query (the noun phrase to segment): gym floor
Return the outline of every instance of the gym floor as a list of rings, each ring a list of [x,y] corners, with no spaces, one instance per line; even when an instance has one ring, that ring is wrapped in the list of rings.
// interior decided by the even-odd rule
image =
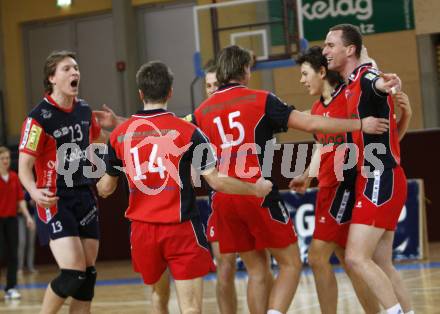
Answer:
[[[97,267],[99,274],[94,301],[92,305],[92,313],[100,314],[133,313],[149,313],[151,289],[143,285],[138,275],[132,271],[130,261],[118,261],[116,262],[98,262]],[[396,264],[404,280],[411,293],[415,312],[427,314],[440,313],[440,251],[440,243],[430,243],[430,260]],[[36,313],[39,311],[44,292],[48,282],[56,275],[58,269],[53,265],[40,266],[37,274],[24,274],[19,277],[19,289],[22,295],[21,301],[0,301],[0,314]],[[319,314],[320,310],[312,274],[309,268],[304,268],[299,287],[288,313]],[[338,313],[363,313],[361,309],[347,276],[336,266],[339,294]],[[205,279],[204,288],[203,313],[211,314],[218,313],[215,294],[215,274],[209,274]],[[246,273],[238,272],[236,282],[239,304],[238,313],[248,313],[246,302]],[[172,314],[179,313],[174,287],[172,287],[169,309]],[[68,313],[68,300],[60,313]],[[3,282],[5,273],[3,270]]]

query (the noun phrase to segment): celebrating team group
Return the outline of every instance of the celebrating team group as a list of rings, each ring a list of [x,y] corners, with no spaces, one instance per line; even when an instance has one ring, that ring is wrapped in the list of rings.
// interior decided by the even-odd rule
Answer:
[[[37,204],[37,229],[41,243],[49,244],[61,272],[47,287],[40,313],[57,313],[69,296],[71,313],[90,313],[97,275],[95,266],[99,245],[98,208],[92,186],[98,177],[97,190],[101,197],[107,197],[115,192],[121,175],[126,175],[129,187],[129,204],[124,215],[130,222],[131,256],[134,270],[141,274],[145,284],[153,287],[151,313],[168,313],[169,281],[174,279],[181,313],[202,313],[203,276],[217,268],[216,294],[220,313],[237,313],[237,296],[234,282],[237,253],[247,269],[247,303],[250,314],[285,314],[291,305],[299,282],[302,264],[293,223],[275,182],[263,168],[270,156],[274,134],[294,129],[312,133],[320,148],[315,150],[310,165],[301,176],[292,179],[288,187],[303,194],[314,176],[318,176],[319,186],[315,209],[315,229],[307,260],[313,271],[321,313],[337,313],[338,289],[330,258],[334,252],[350,279],[359,301],[366,313],[414,313],[408,293],[392,262],[392,245],[398,218],[406,200],[406,177],[400,165],[399,141],[404,135],[411,119],[411,107],[398,75],[382,73],[368,56],[358,28],[347,23],[330,28],[323,47],[311,47],[297,58],[301,73],[300,83],[317,99],[309,111],[302,112],[283,102],[271,92],[248,88],[253,60],[250,52],[238,46],[228,46],[220,51],[214,64],[206,68],[205,78],[207,98],[192,114],[182,119],[167,110],[167,102],[172,97],[173,73],[163,62],[153,60],[141,66],[135,77],[142,105],[138,112],[127,118],[116,116],[109,107],[93,112],[85,101],[78,98],[80,75],[74,52],[55,51],[47,58],[44,69],[46,94],[40,104],[34,107],[24,122],[20,144],[19,179]],[[207,183],[211,211],[206,232],[197,207],[194,186],[200,185],[201,179]],[[95,148],[105,155],[105,174],[95,170],[100,168]],[[270,270],[272,256],[280,269],[275,277]],[[399,108],[400,119],[396,119],[395,106]],[[348,160],[354,158],[356,162],[347,168]],[[76,169],[72,174],[65,169]],[[108,143],[95,146],[91,143]]]

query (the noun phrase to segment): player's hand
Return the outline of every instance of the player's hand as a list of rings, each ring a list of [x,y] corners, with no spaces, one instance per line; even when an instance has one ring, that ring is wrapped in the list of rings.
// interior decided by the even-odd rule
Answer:
[[[106,174],[97,182],[96,186],[98,194],[100,197],[105,198],[109,197],[115,190],[117,186],[117,177],[112,177]]]
[[[35,224],[34,220],[30,217],[26,217],[26,225],[28,229],[32,231],[35,230]]]
[[[371,59],[368,54],[367,48],[363,45],[361,50],[360,61],[361,64],[370,63],[371,61]]]
[[[106,105],[104,105],[106,104],[102,105],[102,110],[94,110],[93,112],[98,121],[101,127],[111,129],[116,127],[117,125],[117,117],[113,110]]]
[[[106,191],[105,186],[105,182],[104,184],[103,180],[99,180],[96,185],[97,191],[99,196],[103,198],[107,198],[109,195]]]
[[[34,199],[38,206],[45,208],[49,208],[55,205],[56,203],[59,199],[54,193],[49,191],[45,189],[35,189],[31,194],[32,199]]]
[[[381,73],[380,76],[383,81],[381,85],[380,89],[383,90],[388,93],[393,95],[400,91],[402,87],[402,83],[400,79],[396,74],[392,73]]]
[[[401,91],[394,95],[395,102],[400,110],[402,115],[409,117],[413,116],[412,115],[412,108],[409,99],[408,95]]]
[[[262,178],[259,178],[255,184],[256,192],[256,196],[259,197],[264,197],[269,194],[272,190],[273,184],[272,182],[261,177]]]
[[[361,120],[362,124],[362,128],[361,131],[368,134],[382,134],[388,131],[389,127],[389,120],[381,118],[377,118],[370,116],[371,117],[364,118]]]
[[[289,184],[289,187],[291,190],[301,194],[304,194],[309,186],[310,186],[311,178],[302,175],[292,179]]]

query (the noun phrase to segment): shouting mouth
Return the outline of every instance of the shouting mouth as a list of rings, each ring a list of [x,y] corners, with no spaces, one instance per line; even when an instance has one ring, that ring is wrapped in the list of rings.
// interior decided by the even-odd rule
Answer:
[[[72,86],[70,87],[77,88],[79,84],[79,79],[75,79],[73,80],[72,80],[70,84]]]

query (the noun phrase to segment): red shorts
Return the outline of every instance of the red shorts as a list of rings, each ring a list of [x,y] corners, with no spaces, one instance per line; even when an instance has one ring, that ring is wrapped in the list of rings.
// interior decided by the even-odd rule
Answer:
[[[268,248],[283,248],[297,241],[297,239],[289,213],[282,200],[281,197],[276,201],[272,201],[268,207],[262,207],[262,203],[263,199],[251,196],[246,196],[230,195],[217,192],[213,196],[213,201],[212,205],[214,212],[217,212],[217,234],[221,253],[226,253],[243,252]]]
[[[352,210],[355,198],[354,185],[350,186],[342,182],[337,185],[332,187],[320,187],[317,196],[315,210],[315,228],[313,238],[328,242],[333,242],[344,248],[345,248],[347,240]]]
[[[207,238],[209,242],[218,242],[217,229],[217,216],[216,211],[212,210],[207,222]]]
[[[375,173],[373,178],[366,178],[361,175],[357,175],[356,186],[356,198],[355,205],[353,209],[352,219],[352,223],[369,225],[388,230],[395,230],[397,225],[400,214],[405,204],[407,195],[407,184],[406,177],[402,168],[398,166],[394,168],[385,169],[383,173]]]
[[[210,254],[202,223],[198,217],[182,223],[172,224],[159,224],[133,221],[131,224],[131,252],[134,271],[141,273],[143,279],[145,284],[150,285],[156,283],[160,278],[162,274],[168,266],[174,279],[179,280],[187,280],[201,277],[207,274],[213,266],[212,258]]]

